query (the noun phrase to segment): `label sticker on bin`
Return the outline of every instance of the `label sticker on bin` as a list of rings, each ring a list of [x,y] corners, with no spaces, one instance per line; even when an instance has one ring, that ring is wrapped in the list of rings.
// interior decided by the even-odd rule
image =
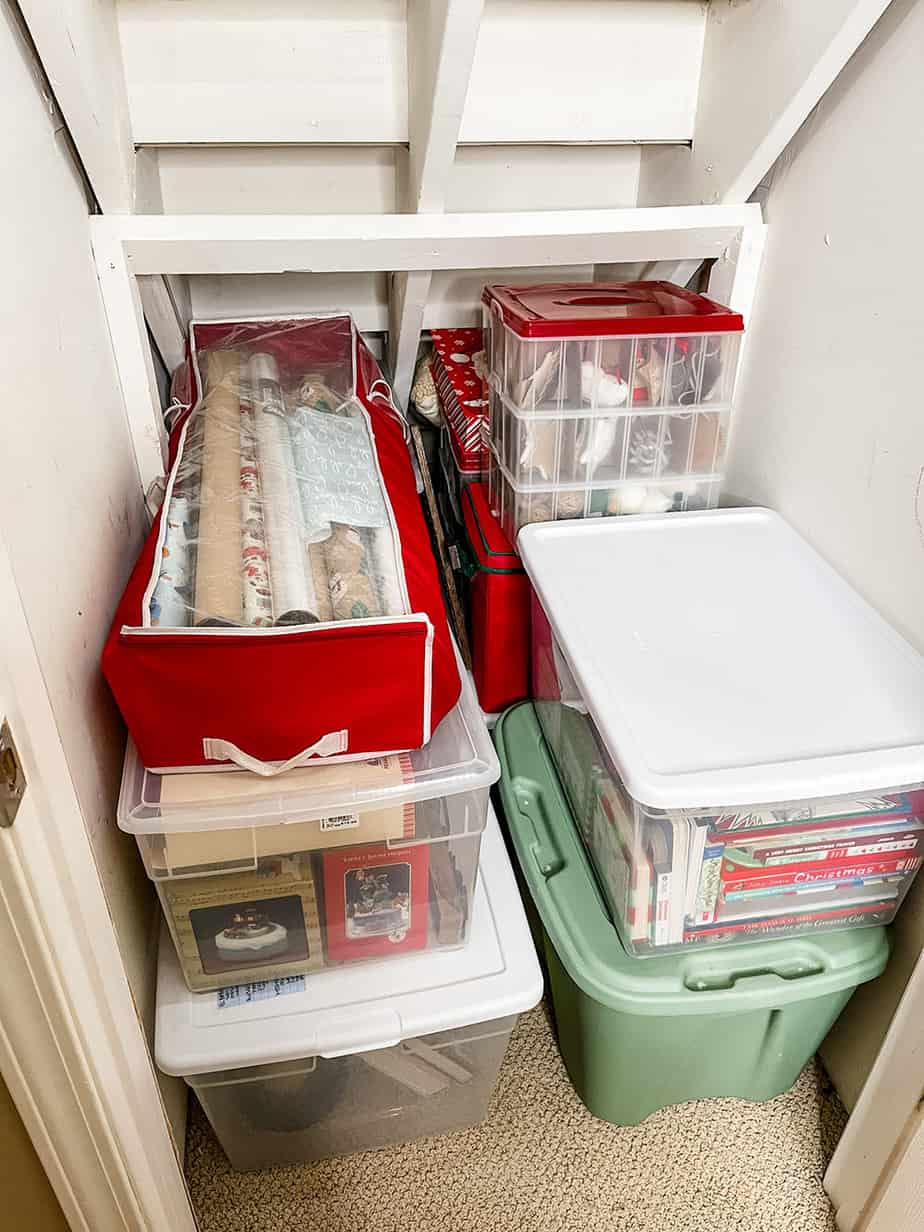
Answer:
[[[216,1004],[218,1009],[224,1009],[243,1006],[305,991],[306,981],[304,974],[271,980],[231,986],[216,991]]]
[[[322,833],[358,827],[360,823],[360,819],[358,814],[354,812],[347,812],[343,813],[320,818],[320,829]]]

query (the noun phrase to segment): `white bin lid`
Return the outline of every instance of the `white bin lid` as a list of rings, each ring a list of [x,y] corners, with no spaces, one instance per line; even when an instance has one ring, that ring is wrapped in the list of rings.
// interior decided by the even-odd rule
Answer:
[[[185,831],[221,830],[310,820],[332,814],[366,810],[449,796],[490,787],[500,776],[500,766],[467,672],[460,670],[462,685],[459,701],[438,725],[426,747],[409,752],[412,771],[403,781],[362,785],[348,769],[358,763],[344,763],[345,771],[337,785],[329,785],[317,766],[309,766],[266,780],[244,770],[207,770],[189,775],[158,776],[145,768],[130,737],[127,746],[117,813],[119,828],[136,835],[155,835]],[[202,789],[179,801],[177,784],[184,781]],[[175,803],[162,802],[162,784],[169,777]]]
[[[729,807],[910,786],[924,781],[924,659],[778,515],[766,509],[748,508],[530,525],[517,538],[520,555],[588,709],[630,794],[656,809]]]
[[[379,963],[350,964],[306,975],[301,990],[246,1003],[243,997],[224,997],[218,992],[192,993],[186,988],[167,929],[162,929],[158,975],[155,1056],[159,1068],[170,1075],[187,1076],[317,1056],[332,1057],[388,1047],[407,1039],[523,1013],[537,1004],[542,994],[542,977],[520,897],[494,812],[490,810],[484,833],[469,943],[462,949],[424,952]],[[302,982],[290,980],[250,986],[292,988]]]

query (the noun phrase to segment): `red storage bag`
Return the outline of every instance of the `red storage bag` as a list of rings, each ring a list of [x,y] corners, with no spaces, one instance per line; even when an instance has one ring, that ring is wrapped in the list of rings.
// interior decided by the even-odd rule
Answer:
[[[189,375],[174,380],[174,390],[189,389],[197,404],[174,422],[166,498],[120,601],[103,654],[103,670],[146,767],[157,770],[235,765],[268,775],[318,757],[350,761],[420,747],[459,697],[460,682],[437,575],[399,415],[380,369],[348,316],[191,324]]]

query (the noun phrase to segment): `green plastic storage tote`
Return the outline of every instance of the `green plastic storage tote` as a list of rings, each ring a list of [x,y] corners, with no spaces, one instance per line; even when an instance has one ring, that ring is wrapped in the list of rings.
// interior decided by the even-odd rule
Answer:
[[[879,927],[675,953],[639,963],[626,954],[608,914],[580,840],[531,703],[509,709],[496,725],[495,738],[502,768],[500,791],[512,844],[541,923],[560,1046],[573,1086],[591,1113],[616,1124],[636,1124],[660,1108],[698,1098],[727,1097],[764,1101],[788,1089],[823,1039],[858,985],[879,976],[888,959],[887,931]]]

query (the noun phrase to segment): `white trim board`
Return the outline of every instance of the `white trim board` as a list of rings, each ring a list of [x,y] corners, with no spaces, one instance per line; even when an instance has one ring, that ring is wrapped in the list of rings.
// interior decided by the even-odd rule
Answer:
[[[195,1223],[171,1137],[146,1039],[134,1005],[107,904],[4,543],[0,540],[0,707],[7,716],[28,783],[13,827],[0,831],[0,925],[5,963],[0,989],[0,1067],[71,1227],[89,1232],[195,1231]]]
[[[852,1232],[862,1226],[864,1213],[915,1109],[924,1096],[924,995],[924,957],[923,953],[919,958],[908,982],[884,1041],[845,1128],[824,1178],[824,1184],[834,1206],[839,1229]]]
[[[132,275],[210,273],[359,272],[480,268],[719,258],[742,228],[762,224],[759,205],[720,206],[685,206],[654,208],[411,215],[151,215],[105,216],[92,219],[94,249],[102,283],[110,282],[109,273],[117,273],[120,253]]]
[[[422,271],[606,264],[610,263],[715,258],[714,281],[735,290],[736,306],[749,312],[757,273],[734,277],[739,252],[759,248],[765,230],[759,205],[713,207],[395,215],[103,216],[91,220],[94,253],[130,430],[145,491],[163,473],[165,453],[163,422],[144,326],[137,280],[143,274],[252,274]]]

